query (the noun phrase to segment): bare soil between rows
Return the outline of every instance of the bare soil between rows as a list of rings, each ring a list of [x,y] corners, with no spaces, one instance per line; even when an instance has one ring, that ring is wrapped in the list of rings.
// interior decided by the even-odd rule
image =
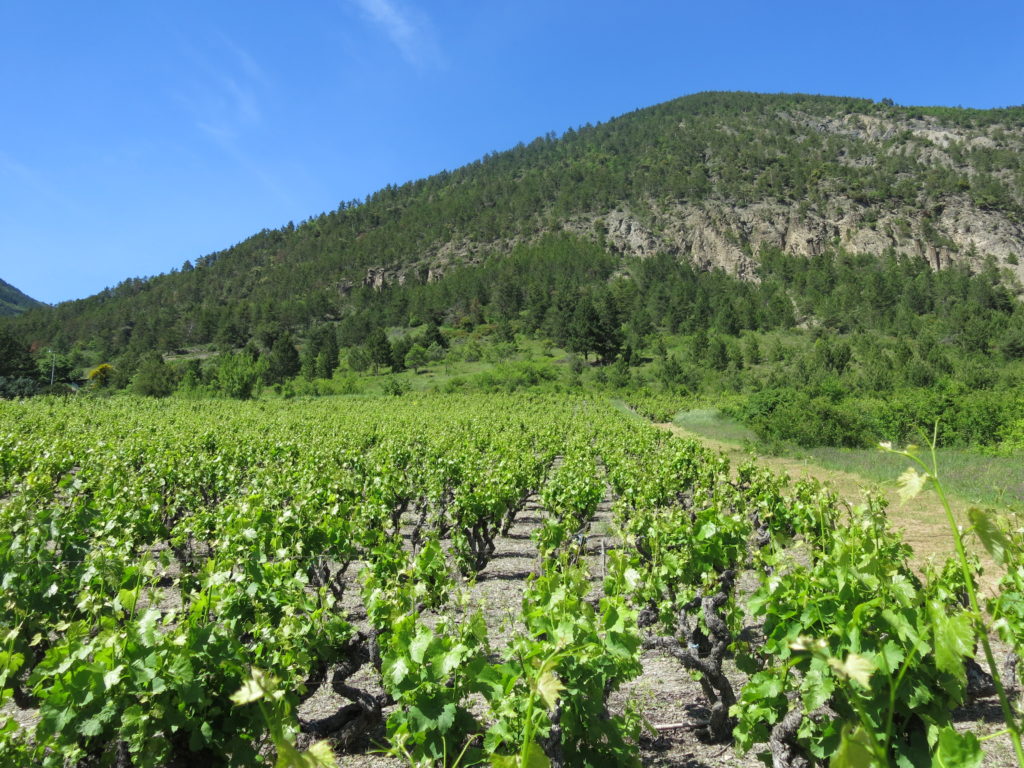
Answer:
[[[639,744],[641,761],[644,766],[694,768],[726,766],[749,768],[763,765],[756,753],[765,746],[760,744],[743,756],[730,745],[702,743],[685,725],[702,715],[703,694],[700,686],[673,656],[656,649],[647,649],[642,656],[643,673],[611,696],[610,710],[620,713],[630,699],[637,701],[647,722],[659,729],[646,731]],[[545,513],[535,496],[530,496],[507,536],[498,538],[496,552],[469,588],[471,608],[480,606],[487,624],[492,645],[499,652],[513,632],[528,577],[539,570],[538,551],[530,535],[542,524]],[[600,594],[604,570],[604,553],[620,544],[613,534],[611,492],[608,488],[589,526],[584,549],[595,598]],[[1001,731],[1004,726],[995,696],[980,699],[958,712],[957,727],[974,732],[980,737]],[[984,766],[994,768],[1016,765],[1010,741],[1004,736],[986,740]],[[398,767],[406,762],[372,751],[342,757],[340,763],[355,768]],[[308,716],[330,713],[345,702],[329,693],[320,701],[315,697],[307,702],[301,714]],[[747,677],[727,660],[726,673],[738,694]],[[740,578],[740,592],[749,592],[756,584],[756,575],[748,571]],[[1001,663],[1008,649],[1000,646],[997,651]]]

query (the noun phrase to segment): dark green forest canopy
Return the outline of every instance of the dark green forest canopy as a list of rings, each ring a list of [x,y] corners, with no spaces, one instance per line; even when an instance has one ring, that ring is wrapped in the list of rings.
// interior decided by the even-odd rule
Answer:
[[[603,301],[603,292],[642,292],[652,320],[680,327],[710,312],[721,327],[752,327],[764,322],[750,314],[775,313],[774,323],[788,322],[780,275],[756,287],[736,288],[726,311],[710,300],[711,285],[725,276],[711,277],[687,296],[697,304],[683,309],[683,300],[667,298],[664,284],[643,283],[643,273],[610,247],[592,217],[627,208],[641,219],[651,206],[719,202],[735,207],[768,200],[788,206],[826,207],[839,197],[870,210],[934,212],[953,196],[1018,223],[1024,218],[1024,173],[1017,138],[1024,127],[1024,108],[995,110],[901,107],[864,100],[815,96],[703,93],[637,111],[604,123],[544,136],[452,171],[382,190],[295,225],[263,231],[234,246],[156,278],[127,280],[92,297],[32,311],[7,323],[18,336],[35,345],[90,346],[102,358],[213,343],[241,347],[268,324],[302,335],[323,322],[342,322],[342,328],[479,314],[482,306],[518,306],[528,326],[540,327],[539,303],[556,301],[560,281],[594,282],[592,301]],[[533,268],[557,271],[541,286],[500,265],[517,243],[538,243]],[[985,132],[986,141],[954,142],[942,148],[943,161],[935,161],[936,145],[916,126]],[[575,227],[586,243],[567,238],[543,240],[543,234]],[[797,297],[796,314],[830,309]],[[590,261],[589,266],[553,266],[563,257]],[[904,128],[872,133],[873,119]],[[619,287],[611,275],[636,277],[632,288]],[[372,269],[386,288],[363,287]],[[629,314],[636,302],[630,300],[619,310]]]
[[[2,280],[0,280],[0,316],[11,316],[19,314],[33,307],[43,306],[42,303],[28,296],[18,289]]]

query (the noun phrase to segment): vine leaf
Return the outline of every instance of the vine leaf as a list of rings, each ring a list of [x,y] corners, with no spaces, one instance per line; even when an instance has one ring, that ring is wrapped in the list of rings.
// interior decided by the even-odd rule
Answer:
[[[117,684],[121,678],[123,672],[126,666],[122,664],[104,674],[103,681],[105,689],[109,689]]]
[[[251,677],[246,681],[238,691],[231,695],[230,700],[235,704],[240,706],[260,700],[268,693],[267,681],[263,672],[257,669],[253,669]]]
[[[830,768],[872,768],[876,765],[875,756],[872,751],[870,736],[861,725],[852,730],[847,725],[843,731],[839,747],[831,759]]]
[[[557,676],[550,670],[546,670],[539,678],[537,684],[537,689],[543,699],[549,710],[555,709],[564,686]]]
[[[310,746],[305,752],[301,752],[289,743],[285,742],[277,744],[278,757],[274,768],[338,768],[337,760],[328,742],[320,741]]]
[[[897,488],[901,501],[905,502],[917,496],[930,478],[930,475],[917,472],[913,467],[910,467],[897,478]]]
[[[980,744],[976,736],[971,732],[959,733],[952,726],[946,725],[939,731],[938,746],[935,756],[934,764],[943,768],[955,766],[959,768],[979,768],[983,759],[983,755]]]
[[[866,688],[870,687],[870,678],[876,667],[873,662],[857,653],[849,653],[843,663],[834,658],[829,658],[829,664],[841,674]]]
[[[970,508],[967,512],[968,518],[977,536],[986,550],[998,564],[1006,566],[1007,562],[1007,553],[1010,549],[1010,545],[1005,535],[992,515],[984,510],[976,508]]]
[[[932,609],[932,619],[934,627],[934,641],[936,665],[941,670],[953,675],[963,683],[967,683],[962,659],[972,655],[975,639],[974,627],[969,614],[964,612],[948,618],[940,606]]]
[[[550,761],[541,748],[536,742],[532,742],[526,747],[524,755],[513,755],[509,756],[501,755],[494,755],[491,760],[491,768],[550,768]]]

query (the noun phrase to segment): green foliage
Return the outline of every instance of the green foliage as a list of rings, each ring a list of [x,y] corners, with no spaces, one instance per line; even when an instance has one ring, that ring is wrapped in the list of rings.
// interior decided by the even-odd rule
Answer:
[[[146,355],[141,359],[131,380],[131,388],[134,393],[145,396],[156,397],[166,397],[174,391],[175,385],[173,372],[160,355],[154,352]]]
[[[457,765],[460,757],[466,756],[468,764],[479,762],[479,749],[466,750],[471,739],[483,730],[483,726],[468,708],[468,695],[484,692],[481,678],[487,663],[486,629],[481,614],[475,614],[469,621],[449,622],[435,629],[426,627],[417,614],[405,614],[393,616],[383,653],[382,677],[388,690],[402,705],[388,720],[388,735],[395,745],[395,751],[403,755],[413,764]]]
[[[418,344],[413,344],[405,354],[405,364],[407,368],[412,369],[414,373],[418,373],[420,368],[424,367],[427,362],[427,350]]]
[[[558,379],[558,373],[551,363],[519,361],[497,364],[492,369],[480,373],[472,377],[466,383],[468,388],[486,392],[512,392],[520,390],[541,387]]]
[[[13,379],[22,378],[37,379],[38,375],[36,365],[29,351],[28,346],[24,344],[7,329],[0,327],[0,376]]]
[[[659,423],[670,422],[678,413],[684,409],[686,403],[685,399],[677,395],[661,393],[653,393],[647,389],[628,393],[624,398],[627,404],[637,413],[643,417]]]
[[[929,485],[933,487],[943,507],[956,552],[961,578],[944,591],[969,610],[964,622],[974,633],[969,633],[962,627],[953,638],[943,624],[941,615],[933,621],[936,634],[936,656],[939,667],[954,662],[958,653],[968,653],[971,639],[981,644],[1018,765],[1024,767],[1024,726],[1010,699],[1002,673],[997,666],[989,635],[991,630],[984,620],[976,582],[976,560],[967,554],[962,529],[954,515],[940,478],[936,451],[938,428],[936,423],[929,445],[928,461],[912,446],[899,450],[886,443],[880,444],[882,449],[910,460],[912,464],[898,480],[901,496],[907,499]],[[999,586],[1004,590],[1000,598],[986,606],[996,619],[995,626],[1018,654],[1022,644],[1020,623],[1012,619],[1013,609],[1005,615],[1003,606],[1018,603],[1024,581],[1018,562],[1022,553],[1020,532],[1012,533],[1007,521],[998,519],[980,510],[972,509],[967,512],[974,532],[994,560],[1006,571]],[[971,767],[980,764],[982,756],[977,739],[952,733],[940,740],[939,750],[950,760],[962,760]],[[948,567],[943,574],[956,569]]]
[[[300,356],[289,335],[282,333],[276,337],[272,344],[266,363],[265,379],[266,383],[271,384],[279,383],[295,376],[300,372],[301,366]]]
[[[248,353],[244,352],[222,354],[216,364],[215,380],[218,391],[231,398],[245,400],[258,396],[262,382],[264,370],[264,364],[260,361],[255,361]]]
[[[34,378],[20,377],[16,378],[10,377],[0,377],[0,398],[8,399],[30,397],[39,394],[43,388],[40,382]]]
[[[949,724],[950,713],[963,702],[966,685],[963,657],[972,655],[974,630],[969,616],[950,595],[947,604],[932,599],[936,584],[925,590],[907,564],[908,549],[886,526],[883,507],[871,500],[823,547],[811,549],[811,566],[793,565],[782,552],[769,562],[778,568],[776,575],[763,577],[760,589],[750,598],[750,610],[765,621],[764,665],[744,689],[738,709],[738,743],[743,749],[767,738],[771,723],[780,721],[791,706],[786,693],[798,695],[797,706],[807,713],[817,713],[826,702],[838,716],[817,715],[800,729],[798,740],[806,754],[821,759],[840,749],[841,722],[854,722],[864,729],[865,743],[878,761],[918,764],[928,761],[930,733]]]
[[[336,331],[333,325],[325,325],[319,327],[312,333],[307,353],[314,360],[314,375],[319,378],[327,379],[331,377],[339,361],[339,350]]]
[[[587,522],[593,515],[604,494],[604,487],[597,473],[593,458],[582,452],[575,452],[564,458],[562,464],[552,473],[540,494],[542,503],[548,512],[543,524],[532,534],[542,558],[551,559],[567,551],[573,558],[578,557]]]
[[[411,390],[411,384],[405,379],[395,375],[390,375],[384,381],[382,387],[384,394],[396,397],[399,397]]]
[[[367,340],[366,347],[369,358],[374,368],[374,373],[378,373],[379,367],[391,365],[393,362],[392,347],[383,328],[378,327],[372,331]]]
[[[760,439],[769,443],[774,441],[791,442],[808,447],[822,445],[853,447],[863,447],[877,443],[876,436],[862,409],[854,402],[837,403],[827,397],[814,397],[805,392],[791,389],[765,390],[752,396],[739,408],[738,417],[753,429]]]

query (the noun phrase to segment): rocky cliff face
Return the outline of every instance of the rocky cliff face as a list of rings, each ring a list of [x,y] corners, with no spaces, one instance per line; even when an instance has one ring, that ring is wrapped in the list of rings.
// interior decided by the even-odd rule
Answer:
[[[819,179],[820,200],[784,202],[771,198],[741,204],[715,193],[703,201],[672,203],[651,199],[645,205],[598,211],[558,222],[554,227],[588,237],[603,237],[608,246],[630,256],[645,257],[661,252],[689,259],[700,268],[721,268],[744,279],[756,279],[758,252],[766,246],[809,257],[830,249],[881,255],[890,252],[925,258],[936,270],[957,262],[979,267],[990,257],[1024,285],[1024,219],[985,205],[967,192],[925,202],[916,207],[886,199],[858,200],[837,192],[832,178]],[[773,131],[789,131],[793,142],[807,141],[816,136],[838,148],[840,165],[883,168],[887,158],[913,159],[916,175],[895,173],[890,182],[921,189],[923,172],[948,172],[971,182],[984,176],[1020,186],[1019,158],[1024,155],[1024,126],[1014,123],[970,124],[944,121],[933,115],[894,108],[887,113],[855,113],[827,116],[794,110],[777,112]],[[517,240],[486,243],[464,241],[438,244],[432,253],[419,255],[416,267],[433,279],[457,264],[477,262],[485,253],[508,251]],[[365,282],[378,286],[399,279],[399,275],[371,269]],[[722,124],[720,131],[735,133],[734,127]],[[716,158],[704,155],[710,169]],[[690,130],[685,120],[676,130]]]
[[[980,269],[990,257],[1011,276],[1024,286],[1024,226],[999,213],[983,210],[963,198],[950,200],[939,211],[891,211],[872,214],[854,201],[838,198],[827,212],[767,201],[737,208],[724,202],[667,206],[653,204],[642,215],[623,210],[566,221],[561,229],[589,238],[603,230],[606,245],[623,254],[643,258],[659,253],[674,254],[705,270],[719,268],[743,279],[757,280],[758,254],[762,247],[777,248],[794,255],[811,257],[830,249],[842,248],[848,252],[881,255],[889,252],[925,258],[935,270],[960,262]],[[391,283],[403,284],[412,271],[426,282],[434,282],[454,267],[479,263],[484,253],[509,251],[515,243],[514,239],[486,244],[467,242],[447,243],[408,268],[368,268],[364,284],[378,289]]]
[[[746,279],[754,276],[759,248],[769,246],[796,255],[813,256],[828,248],[842,248],[850,252],[880,254],[888,251],[927,258],[935,270],[959,261],[981,266],[989,256],[1024,284],[1024,223],[1002,212],[984,209],[965,195],[951,197],[927,209],[888,205],[884,200],[868,206],[843,196],[831,197],[825,210],[804,203],[786,204],[769,200],[736,206],[723,199],[692,205],[667,205],[651,201],[649,209],[638,213],[618,210],[566,224],[566,229],[584,233],[604,228],[608,242],[621,252],[643,257],[661,251],[680,255],[705,268],[720,268]],[[974,159],[973,150],[996,150],[1019,158],[1024,151],[1024,129],[997,125],[975,128],[944,124],[935,116],[895,113],[888,118],[865,114],[825,117],[796,112],[779,114],[797,129],[853,137],[872,150],[843,158],[844,164],[870,166],[889,154],[909,154],[928,168],[951,169],[972,178],[983,172],[1002,180],[1016,172],[1010,167],[990,166],[981,171]]]
[[[841,248],[849,252],[882,255],[888,251],[926,258],[936,270],[955,262],[980,267],[989,256],[1024,283],[1024,227],[1002,215],[980,209],[964,199],[950,201],[938,212],[891,211],[872,217],[853,201],[838,199],[830,212],[766,202],[738,208],[720,202],[700,205],[656,206],[638,216],[626,211],[614,211],[605,215],[567,223],[565,229],[582,234],[593,234],[596,225],[603,225],[609,245],[622,253],[644,258],[660,251],[687,258],[701,268],[721,268],[744,279],[752,279],[756,273],[757,255],[764,245],[796,255],[815,256],[828,249]]]

